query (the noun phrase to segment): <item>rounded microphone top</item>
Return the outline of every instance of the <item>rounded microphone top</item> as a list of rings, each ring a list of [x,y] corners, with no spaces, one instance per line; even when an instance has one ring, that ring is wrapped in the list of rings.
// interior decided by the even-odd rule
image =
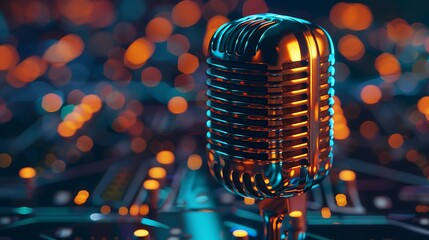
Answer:
[[[334,64],[333,44],[327,32],[320,27],[305,20],[273,14],[257,14],[224,24],[214,34],[209,45],[207,92],[208,99],[207,144],[209,166],[212,174],[230,191],[243,196],[256,198],[287,197],[300,194],[314,187],[327,175],[332,163],[333,129],[333,106]]]

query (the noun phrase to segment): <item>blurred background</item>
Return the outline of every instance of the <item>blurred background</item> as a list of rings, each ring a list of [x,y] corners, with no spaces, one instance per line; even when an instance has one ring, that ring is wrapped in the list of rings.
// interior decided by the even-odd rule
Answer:
[[[429,33],[427,12],[429,1],[390,1],[386,0],[353,2],[324,1],[204,0],[165,1],[123,0],[72,0],[50,1],[17,0],[0,2],[0,239],[18,239],[27,234],[57,238],[116,236],[120,239],[147,234],[146,229],[159,239],[212,239],[199,235],[203,231],[213,231],[214,239],[230,239],[230,232],[244,229],[251,238],[258,239],[258,224],[247,215],[249,223],[229,216],[231,209],[246,209],[247,213],[258,213],[253,200],[230,195],[212,180],[205,164],[205,77],[207,46],[214,31],[224,23],[250,14],[270,12],[306,19],[325,28],[332,36],[336,49],[335,157],[330,179],[309,196],[309,236],[323,236],[317,227],[336,223],[363,224],[384,227],[390,232],[379,235],[362,235],[360,239],[386,235],[411,234],[428,234],[429,216]],[[335,228],[327,238],[335,238],[356,228]],[[212,229],[196,224],[196,219],[211,221]],[[94,222],[109,224],[110,230],[99,231]],[[349,214],[361,216],[360,220],[343,221]],[[187,226],[185,221],[177,226],[177,219],[188,219],[195,226]],[[368,227],[367,234],[377,234],[378,230]],[[22,228],[35,230],[23,233]],[[219,215],[213,216],[213,208]]]

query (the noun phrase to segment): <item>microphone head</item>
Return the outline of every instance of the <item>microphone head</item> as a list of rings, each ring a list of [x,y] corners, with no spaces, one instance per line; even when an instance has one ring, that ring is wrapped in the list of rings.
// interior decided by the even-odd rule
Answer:
[[[333,116],[334,54],[333,43],[328,33],[321,27],[301,19],[273,14],[258,14],[239,19],[222,25],[214,34],[209,45],[207,80],[208,91],[207,112],[207,142],[208,162],[212,175],[231,192],[247,197],[259,198],[289,197],[300,194],[315,187],[328,173],[332,165],[333,129]]]

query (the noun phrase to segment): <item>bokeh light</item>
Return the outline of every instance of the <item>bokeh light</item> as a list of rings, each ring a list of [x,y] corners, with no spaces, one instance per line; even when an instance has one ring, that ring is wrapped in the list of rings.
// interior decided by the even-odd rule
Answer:
[[[353,35],[349,34],[340,39],[338,45],[338,49],[341,54],[349,60],[354,61],[361,59],[362,57],[365,53],[365,47],[360,39]]]
[[[36,170],[34,168],[30,167],[25,167],[21,169],[20,169],[18,174],[19,174],[20,177],[26,179],[34,178],[36,175]]]
[[[153,43],[145,38],[140,38],[136,40],[135,40],[127,49],[125,53],[124,60],[124,64],[129,67],[135,69],[140,67],[151,57],[155,50],[155,47]]]
[[[180,55],[178,59],[178,69],[182,72],[186,74],[191,74],[195,72],[199,66],[199,61],[197,57],[196,56],[189,53],[185,53],[181,55]]]
[[[364,87],[363,87],[360,94],[362,101],[367,104],[375,104],[380,101],[381,97],[382,97],[382,93],[379,87],[378,87],[374,85],[368,85]]]
[[[154,18],[147,24],[146,29],[146,36],[151,40],[155,42],[162,42],[167,40],[171,35],[173,31],[173,26],[169,20],[165,18],[161,17],[157,17],[155,18]]]
[[[174,114],[180,114],[184,113],[187,109],[188,108],[188,104],[185,98],[178,96],[171,98],[168,103],[168,109]]]
[[[193,1],[192,1],[184,0],[186,1],[182,1],[175,5],[171,13],[173,22],[177,25],[181,27],[189,27],[197,23],[201,17],[201,10],[197,3]]]
[[[333,6],[330,12],[330,21],[337,27],[341,29],[346,28],[357,31],[367,29],[371,24],[373,20],[373,16],[371,10],[365,5],[361,3],[352,3],[340,2]]]
[[[63,101],[61,97],[56,94],[52,93],[50,93],[43,96],[42,101],[42,107],[45,111],[50,112],[54,112],[58,111],[61,107],[63,103]]]

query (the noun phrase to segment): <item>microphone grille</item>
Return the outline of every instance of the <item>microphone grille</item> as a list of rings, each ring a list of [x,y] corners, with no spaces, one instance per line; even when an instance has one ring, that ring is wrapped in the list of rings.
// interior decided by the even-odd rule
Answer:
[[[217,180],[223,184],[230,191],[243,196],[256,198],[285,197],[296,195],[315,187],[327,175],[332,163],[333,129],[333,87],[334,62],[332,41],[327,33],[321,28],[304,20],[272,14],[260,14],[243,18],[221,26],[210,41],[207,76],[208,96],[207,146],[210,170]]]

